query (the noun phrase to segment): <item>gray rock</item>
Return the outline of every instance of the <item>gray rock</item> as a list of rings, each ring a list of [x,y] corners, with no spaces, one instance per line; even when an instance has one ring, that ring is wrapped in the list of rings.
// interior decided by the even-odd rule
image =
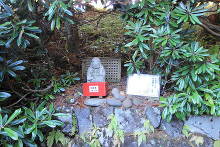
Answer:
[[[72,126],[73,128],[72,123],[67,123],[67,125],[66,123],[62,129],[62,132],[66,134],[71,134],[72,130]]]
[[[122,147],[138,147],[138,144],[136,138],[132,136],[125,136],[124,140],[125,139],[123,146],[122,144]]]
[[[113,139],[108,137],[106,131],[107,133],[107,128],[101,128],[99,132],[96,134],[99,136],[99,140],[100,144],[104,147],[112,147],[112,143],[111,143]]]
[[[173,120],[170,122],[168,122],[164,120],[162,120],[161,123],[161,129],[165,131],[166,133],[167,134],[172,137],[174,138],[181,137],[182,135],[183,122],[179,120]]]
[[[98,106],[102,105],[106,103],[106,99],[92,98],[85,100],[84,104],[90,106]]]
[[[185,120],[185,125],[189,126],[191,132],[200,133],[206,135],[211,138],[215,140],[220,140],[220,117],[204,116],[190,116],[188,120],[186,122]]]
[[[104,67],[101,63],[101,60],[99,58],[95,57],[92,60],[87,72],[87,82],[105,82],[105,71]]]
[[[141,110],[133,109],[132,108],[130,109],[122,110],[124,109],[115,108],[115,115],[119,123],[119,127],[125,131],[125,133],[132,133],[134,132],[143,130],[143,129],[144,124],[143,126],[145,120],[143,114],[142,115]]]
[[[139,106],[139,105],[143,104],[144,100],[143,100],[139,98],[132,98],[132,101],[135,106]]]
[[[128,108],[132,107],[132,101],[129,99],[125,99],[122,104],[124,106],[122,107]]]
[[[117,88],[113,88],[112,91],[113,98],[117,99],[121,101],[123,101],[125,98],[125,96],[120,94],[120,90]]]
[[[146,117],[150,122],[153,126],[154,128],[158,128],[160,124],[161,120],[161,113],[160,109],[159,109],[156,107],[148,107],[147,109],[146,107],[145,115],[146,113]]]
[[[72,121],[72,113],[68,113],[64,116],[59,116],[56,118],[64,123],[64,126],[62,128],[62,132],[65,134],[69,135],[71,132],[73,119]]]
[[[111,106],[119,107],[122,106],[122,102],[119,100],[112,98],[111,99],[107,99],[107,104]]]
[[[90,109],[88,108],[74,108],[74,111],[77,119],[78,125],[79,134],[82,135],[85,133],[90,131],[92,127],[92,122],[90,118]]]
[[[108,119],[109,115],[113,114],[113,107],[94,107],[96,108],[91,109],[93,116],[93,121],[96,126],[99,127],[99,128],[104,127],[108,125]]]
[[[74,144],[71,145],[71,147],[80,147],[80,146],[74,143]]]

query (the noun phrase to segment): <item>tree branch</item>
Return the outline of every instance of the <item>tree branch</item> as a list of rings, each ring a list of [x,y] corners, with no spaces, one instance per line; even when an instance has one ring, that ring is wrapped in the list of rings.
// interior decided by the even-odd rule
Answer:
[[[206,20],[204,18],[200,18],[201,24],[198,24],[205,29],[210,33],[213,35],[220,37],[220,33],[218,33],[212,30],[213,29],[218,30],[216,31],[220,31],[220,27],[216,25],[214,25],[210,23]]]
[[[27,98],[25,97],[33,92],[30,92],[22,96],[19,100],[12,104],[5,107],[6,108],[12,107],[13,106],[17,104],[22,100],[25,98]],[[22,95],[18,94],[16,94],[20,96]]]
[[[39,90],[35,90],[28,88],[30,89],[26,89],[22,87],[23,90],[36,93],[39,92],[41,92],[39,93],[45,92],[49,90],[53,87],[53,82],[51,82],[51,84],[47,87],[45,89]],[[28,87],[28,86],[27,85],[27,87]]]

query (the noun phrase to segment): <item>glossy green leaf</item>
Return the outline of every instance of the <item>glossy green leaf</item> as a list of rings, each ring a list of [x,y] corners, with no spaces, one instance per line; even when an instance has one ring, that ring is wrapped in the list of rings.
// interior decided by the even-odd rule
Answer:
[[[9,128],[4,128],[5,133],[6,132],[8,136],[14,140],[18,140],[18,134],[16,132]]]

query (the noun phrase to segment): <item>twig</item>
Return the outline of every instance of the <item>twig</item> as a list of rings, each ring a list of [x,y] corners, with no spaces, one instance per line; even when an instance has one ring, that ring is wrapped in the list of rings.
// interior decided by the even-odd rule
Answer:
[[[40,92],[45,92],[49,90],[53,87],[53,82],[51,82],[51,84],[47,87],[45,89],[39,90],[35,90],[28,88],[30,89],[26,89],[22,87],[23,90],[35,93],[39,92],[42,93]],[[27,85],[27,87],[28,87],[28,86]]]
[[[22,96],[19,100],[12,104],[5,107],[6,108],[12,107],[13,106],[17,104],[22,100],[25,98],[27,98],[25,97],[33,92],[30,92]],[[20,94],[18,93],[16,94],[20,96]]]
[[[207,22],[203,19],[199,21],[203,22],[200,24],[199,25],[205,29],[210,33],[213,35],[220,37],[220,33],[217,33],[210,29],[209,26],[210,26],[212,27],[215,25],[212,26],[212,23],[211,25],[208,23],[207,25]],[[200,17],[200,19],[201,19],[201,18]]]

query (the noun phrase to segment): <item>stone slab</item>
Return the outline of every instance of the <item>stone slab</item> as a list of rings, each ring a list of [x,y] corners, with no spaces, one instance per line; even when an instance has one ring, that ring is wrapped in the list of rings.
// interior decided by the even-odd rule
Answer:
[[[90,109],[88,108],[74,108],[73,110],[75,113],[77,120],[78,124],[79,134],[82,135],[85,133],[90,131],[92,127],[92,123],[90,115]]]
[[[190,116],[188,120],[186,122],[185,120],[185,125],[189,126],[191,132],[200,133],[206,135],[211,138],[215,140],[220,140],[220,117],[204,116]]]
[[[144,121],[146,120],[141,111],[140,113],[140,110],[134,109],[133,108],[131,109],[123,109],[115,108],[115,115],[120,125],[118,126],[126,132],[124,133],[131,133],[142,130],[143,128]]]
[[[155,107],[150,107],[146,108],[146,109],[145,113],[147,118],[153,126],[154,128],[158,128],[160,124],[161,120],[161,112],[159,108]]]

